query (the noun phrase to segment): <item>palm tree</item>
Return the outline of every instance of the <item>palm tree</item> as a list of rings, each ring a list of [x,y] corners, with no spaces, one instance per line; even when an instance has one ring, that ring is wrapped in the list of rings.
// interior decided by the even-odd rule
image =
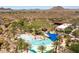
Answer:
[[[41,53],[45,52],[43,51],[46,50],[46,47],[42,45],[40,45],[39,47],[38,45],[38,49]]]
[[[29,42],[25,42],[25,40],[21,39],[19,39],[18,43],[17,47],[18,45],[18,49],[16,50],[20,50],[22,53],[24,49],[25,50],[26,50],[28,54],[28,50],[31,48],[31,44]]]
[[[58,46],[61,44],[57,41],[55,42],[54,43],[54,52],[57,53]]]
[[[26,50],[28,54],[28,50],[31,49],[31,44],[28,42],[26,42],[24,47]]]

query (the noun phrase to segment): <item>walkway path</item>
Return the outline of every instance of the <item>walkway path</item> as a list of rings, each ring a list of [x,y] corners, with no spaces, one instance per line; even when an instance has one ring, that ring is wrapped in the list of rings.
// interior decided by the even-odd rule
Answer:
[[[71,34],[75,31],[79,29],[79,28],[74,28],[76,29],[73,29],[71,33],[69,34]]]
[[[75,30],[74,28],[70,34],[69,34],[72,38],[70,39],[75,40],[73,39],[79,40],[79,38],[75,38],[75,37],[76,36],[72,35],[74,31],[78,30],[79,28],[75,28]]]

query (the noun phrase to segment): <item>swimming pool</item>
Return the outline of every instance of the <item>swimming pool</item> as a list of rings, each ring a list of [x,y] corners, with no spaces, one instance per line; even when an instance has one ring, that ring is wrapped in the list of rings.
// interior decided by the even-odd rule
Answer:
[[[32,45],[49,45],[53,42],[48,38],[42,39],[36,39],[31,36],[33,35],[29,35],[29,36],[25,34],[21,34],[18,38],[21,38],[25,40],[25,41],[29,41]]]
[[[42,39],[35,39],[32,35],[22,34],[17,38],[21,38],[25,40],[25,41],[29,41],[32,45],[32,48],[30,48],[36,51],[38,51],[37,48],[38,46],[43,45],[49,48],[46,49],[48,50],[53,49],[51,48],[50,48],[52,44],[50,44],[54,41],[52,41],[48,38]]]

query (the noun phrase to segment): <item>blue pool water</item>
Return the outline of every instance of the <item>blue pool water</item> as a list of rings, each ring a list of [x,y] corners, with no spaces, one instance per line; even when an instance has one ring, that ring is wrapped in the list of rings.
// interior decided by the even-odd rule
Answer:
[[[42,39],[34,39],[30,34],[29,36],[25,34],[22,34],[18,37],[24,39],[25,41],[29,41],[32,45],[49,45],[53,42],[48,38]]]
[[[46,40],[33,40],[30,42],[34,45],[49,45],[53,42],[49,39],[44,39]]]

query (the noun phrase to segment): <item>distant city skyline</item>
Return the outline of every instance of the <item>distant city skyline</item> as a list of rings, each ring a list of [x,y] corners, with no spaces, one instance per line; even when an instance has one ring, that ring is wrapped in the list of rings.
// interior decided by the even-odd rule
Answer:
[[[56,7],[54,6],[0,6],[0,8],[3,7],[3,8],[7,8],[18,9],[29,9],[27,10],[32,9],[49,9],[53,7]],[[79,6],[61,6],[64,7],[66,9],[79,9]]]

